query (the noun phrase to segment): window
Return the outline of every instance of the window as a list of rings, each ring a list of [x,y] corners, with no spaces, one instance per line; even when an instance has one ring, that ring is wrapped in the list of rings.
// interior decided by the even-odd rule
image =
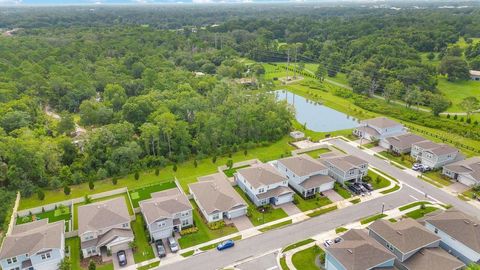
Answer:
[[[215,213],[212,217],[213,220],[215,220],[219,219],[219,214],[217,213],[216,215]]]
[[[20,268],[18,267],[14,267],[16,268],[12,268],[11,270],[20,270]]]
[[[164,221],[159,221],[161,222],[157,222],[157,226],[159,227],[163,227],[167,225],[166,224]]]
[[[52,258],[51,257],[51,256],[50,252],[46,253],[41,254],[41,259],[44,260]]]
[[[17,262],[17,258],[16,257],[12,257],[12,258],[7,259],[7,264],[17,263],[15,262]]]
[[[393,252],[394,251],[394,247],[388,243],[386,245],[388,249],[392,251]]]
[[[438,235],[438,229],[436,227],[434,231],[436,235],[437,233]]]
[[[127,228],[128,227],[128,223],[126,223],[122,224],[122,226],[123,228]]]
[[[259,193],[263,193],[265,191],[264,188],[260,188],[258,191]]]
[[[182,226],[186,226],[189,225],[189,221],[186,219],[184,220],[182,220]]]

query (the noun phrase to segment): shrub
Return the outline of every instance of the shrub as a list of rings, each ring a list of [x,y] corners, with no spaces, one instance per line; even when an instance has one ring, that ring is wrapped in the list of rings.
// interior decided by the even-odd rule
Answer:
[[[195,159],[193,164],[194,164],[195,169],[198,165],[198,163],[196,159]]]
[[[113,185],[117,185],[118,181],[118,178],[117,177],[113,177],[112,179],[112,183]]]
[[[182,236],[198,232],[198,228],[196,227],[189,227],[191,228],[184,229],[180,231],[180,235]]]
[[[177,169],[177,164],[174,164],[172,169],[173,169],[174,172],[176,172],[178,168]]]
[[[94,189],[94,184],[93,180],[90,179],[89,182],[89,189],[92,190]]]
[[[96,265],[94,261],[92,260],[90,260],[88,268],[88,270],[96,270]]]
[[[139,180],[140,176],[138,171],[135,171],[134,175],[134,179],[137,180]]]
[[[45,198],[45,194],[40,188],[37,192],[37,196],[39,200],[43,201]]]
[[[215,154],[212,158],[212,163],[216,163],[217,157]]]
[[[155,175],[158,176],[159,174],[159,168],[156,168],[155,171]]]
[[[231,159],[229,159],[226,164],[226,166],[230,169],[232,169],[233,165],[233,160]]]
[[[68,196],[68,194],[69,196],[71,192],[71,188],[69,186],[65,186],[64,189],[64,194]]]
[[[225,222],[222,220],[220,221],[213,222],[208,224],[209,229],[212,230],[217,230],[222,228],[225,227]]]

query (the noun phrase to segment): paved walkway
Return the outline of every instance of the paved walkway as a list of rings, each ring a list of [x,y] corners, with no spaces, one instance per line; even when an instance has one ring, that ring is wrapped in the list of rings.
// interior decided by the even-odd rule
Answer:
[[[325,196],[333,202],[337,202],[342,201],[345,199],[339,195],[336,191],[332,190],[327,190],[322,192],[324,195]]]
[[[297,214],[302,213],[302,212],[294,203],[290,202],[291,203],[286,203],[279,206],[278,207],[284,210],[289,216],[293,216]]]

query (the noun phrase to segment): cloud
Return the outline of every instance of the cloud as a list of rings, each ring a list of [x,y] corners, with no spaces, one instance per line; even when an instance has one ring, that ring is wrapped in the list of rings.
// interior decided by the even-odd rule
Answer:
[[[0,5],[14,5],[21,4],[22,2],[22,0],[0,0]]]

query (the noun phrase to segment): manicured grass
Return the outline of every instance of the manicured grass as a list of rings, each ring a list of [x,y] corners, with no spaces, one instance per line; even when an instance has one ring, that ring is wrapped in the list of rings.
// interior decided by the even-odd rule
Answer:
[[[314,158],[318,158],[319,156],[320,155],[325,153],[332,152],[327,148],[320,148],[320,149],[309,151],[304,153],[307,154]]]
[[[295,243],[288,246],[283,249],[282,252],[285,252],[296,248],[310,243],[316,241],[313,239],[309,238]]]
[[[133,207],[135,208],[139,207],[139,202],[143,200],[146,200],[151,198],[151,194],[157,192],[173,188],[177,187],[176,186],[174,181],[169,181],[171,182],[164,182],[156,184],[146,186],[132,190],[129,191],[132,202]]]
[[[433,185],[438,188],[442,188],[443,186],[434,181],[429,179],[430,178],[427,178],[422,175],[417,177],[421,178],[420,179],[432,185]]]
[[[138,267],[137,270],[147,270],[158,267],[160,264],[159,260],[158,262],[154,262],[144,266]]]
[[[439,184],[444,186],[448,186],[452,184],[453,182],[447,176],[443,175],[442,174],[440,170],[436,170],[438,171],[431,171],[424,173],[424,176],[428,177]]]
[[[404,211],[411,208],[422,205],[423,204],[428,204],[428,202],[422,201],[418,201],[413,203],[400,207],[399,208],[400,211]]]
[[[469,201],[472,200],[468,197],[462,194],[459,194],[457,197],[462,200],[465,201]]]
[[[367,174],[370,178],[372,180],[368,182],[373,186],[373,187],[375,190],[387,187],[390,185],[390,181],[385,178],[382,176],[371,170],[369,170]]]
[[[114,268],[113,263],[106,263],[108,264],[98,265],[96,268],[96,270],[113,270]]]
[[[297,203],[296,206],[303,212],[310,210],[316,209],[321,207],[332,203],[332,201],[327,197],[323,197],[317,194],[316,197],[309,199],[303,199],[300,195],[296,194],[294,196]]]
[[[364,224],[366,224],[382,218],[388,216],[385,214],[376,214],[378,215],[371,216],[364,219],[359,222],[363,225]]]
[[[335,231],[337,234],[347,231],[348,229],[344,227],[339,227],[335,229]]]
[[[287,265],[286,261],[286,257],[281,257],[280,260],[280,265],[282,270],[290,270],[288,266]]]
[[[316,270],[321,269],[315,264],[316,258],[325,252],[322,249],[317,246],[313,246],[311,247],[306,249],[298,252],[293,255],[292,258],[292,262],[295,267],[295,268],[303,270]]]
[[[147,260],[155,258],[155,254],[153,249],[149,242],[148,234],[145,228],[145,224],[143,218],[141,214],[136,214],[136,219],[131,222],[131,227],[133,231],[135,238],[135,243],[138,245],[133,255],[134,257],[135,263],[139,263]]]
[[[259,231],[264,232],[271,230],[280,228],[290,224],[292,224],[292,220],[289,220],[285,221],[268,226],[263,228],[259,229]]]
[[[184,253],[179,254],[183,257],[185,257],[185,258],[190,256],[194,254],[194,250],[189,251]]]
[[[126,204],[130,215],[134,215],[134,212],[127,193],[123,193],[123,194],[114,195],[101,198],[97,199],[91,201],[91,203],[96,203],[96,202],[108,200],[124,196]],[[83,203],[74,204],[74,230],[77,230],[78,228],[78,208],[81,206],[85,205],[85,202],[81,202]]]
[[[251,201],[246,194],[242,191],[240,187],[236,186],[234,188],[247,203],[249,206],[249,218],[253,225],[256,226],[263,224],[283,218],[288,216],[283,209],[279,208],[273,209],[275,208],[271,208],[268,212],[262,213],[257,209],[257,208]]]
[[[336,204],[335,206],[325,208],[317,210],[307,215],[310,217],[315,217],[329,212],[333,211],[337,209],[337,208]]]
[[[379,153],[379,154],[385,157],[402,165],[408,168],[411,168],[413,164],[413,160],[410,155],[406,154],[399,156],[396,155],[388,151],[383,151]]]
[[[396,191],[400,189],[400,186],[399,185],[395,185],[393,188],[380,192],[383,194],[388,194],[392,192]]]
[[[387,219],[392,223],[396,223],[398,221],[394,218],[389,218],[391,219]]]
[[[379,145],[377,144],[379,143],[371,142],[370,143],[362,145],[364,148],[370,149],[375,147]]]
[[[237,228],[233,226],[226,226],[217,230],[210,230],[207,225],[202,218],[200,213],[196,204],[192,199],[190,202],[194,208],[193,214],[194,222],[195,226],[198,228],[198,232],[182,236],[178,241],[181,248],[186,248],[200,244],[221,237],[237,232],[238,232]]]
[[[19,224],[23,224],[28,223],[34,221],[41,220],[47,218],[49,223],[53,223],[62,220],[66,221],[65,222],[65,228],[68,233],[70,227],[69,224],[71,221],[70,207],[63,207],[63,208],[59,208],[56,210],[47,211],[45,212],[29,216],[21,217],[22,218],[17,218],[16,222],[17,226]]]
[[[345,188],[342,185],[337,182],[335,182],[334,187],[334,191],[338,193],[342,198],[347,199],[351,198],[352,194]]]
[[[300,131],[304,133],[306,137],[310,137],[311,142],[312,141],[316,141],[330,137],[343,136],[351,139],[355,139],[352,133],[352,129],[339,130],[330,132],[318,132],[307,129],[304,128],[303,124],[302,124],[295,120],[293,120],[293,128]],[[315,156],[316,159],[319,156]]]
[[[360,203],[361,199],[359,198],[358,198],[348,201],[353,204],[355,204]]]
[[[224,241],[220,241],[206,246],[201,247],[200,250],[204,251],[216,248],[221,242],[222,242]],[[234,241],[235,241],[243,239],[242,238],[242,236],[240,235],[232,238],[230,239]]]
[[[447,110],[450,112],[463,112],[465,108],[462,108],[460,104],[464,98],[471,96],[480,96],[480,81],[467,80],[450,82],[444,77],[438,77],[438,89],[452,102],[452,106]]]
[[[243,165],[245,166],[241,166],[229,169],[223,171],[227,177],[233,177],[237,170],[239,170],[239,169],[248,167],[251,165]]]
[[[142,187],[149,184],[165,182],[169,182],[176,177],[186,192],[188,192],[188,184],[196,182],[198,177],[217,172],[217,167],[226,164],[227,160],[232,159],[235,162],[252,159],[256,158],[264,162],[280,158],[283,155],[288,154],[295,148],[287,143],[292,139],[288,136],[283,136],[285,137],[278,141],[265,146],[260,146],[249,150],[246,156],[243,150],[232,154],[231,158],[227,156],[221,156],[217,158],[216,163],[213,163],[211,157],[205,159],[197,160],[197,167],[194,166],[193,159],[177,164],[177,172],[172,171],[173,164],[161,169],[157,177],[154,170],[145,171],[140,173],[140,178],[138,181],[134,179],[134,175],[131,174],[119,179],[117,185],[113,185],[111,179],[107,179],[95,182],[95,190],[90,190],[87,183],[71,186],[71,194],[67,196],[63,193],[63,189],[51,190],[46,190],[44,201],[38,200],[37,196],[32,196],[28,198],[22,198],[20,202],[19,210],[21,210],[61,201],[82,197],[86,195],[103,192],[123,187],[127,187],[131,189]]]
[[[68,246],[70,252],[71,270],[85,270],[88,268],[82,268],[80,264],[81,251],[80,244],[80,238],[78,237],[74,237],[72,238],[67,238],[65,241],[65,245]],[[107,263],[105,264],[95,266],[97,270],[113,270],[113,263]]]
[[[423,217],[427,214],[435,211],[439,209],[435,207],[427,206],[429,207],[425,207],[425,209],[419,209],[406,213],[405,216],[414,219],[418,219]]]

